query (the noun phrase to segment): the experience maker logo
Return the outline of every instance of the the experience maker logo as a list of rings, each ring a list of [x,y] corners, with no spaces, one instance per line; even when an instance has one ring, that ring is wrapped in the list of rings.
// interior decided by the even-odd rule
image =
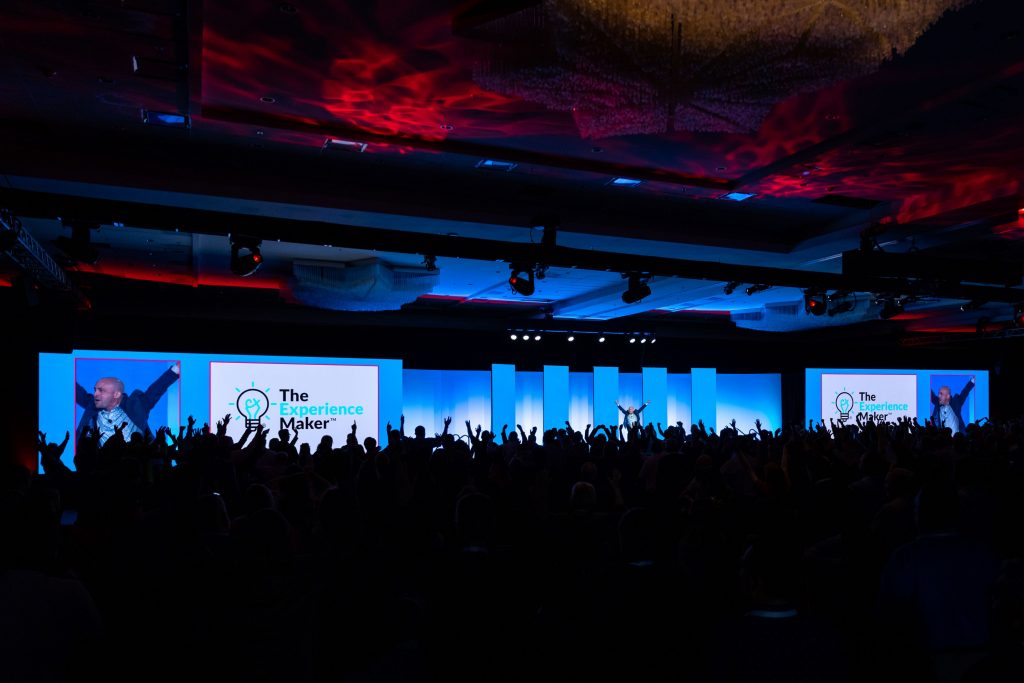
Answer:
[[[260,426],[270,409],[275,407],[279,418],[279,429],[299,430],[310,429],[322,430],[328,429],[331,423],[337,422],[339,416],[361,416],[366,413],[363,404],[334,404],[330,402],[316,403],[310,399],[310,392],[288,387],[259,389],[253,380],[247,389],[234,388],[238,395],[232,405],[237,411],[236,419],[244,420],[246,429],[255,429]],[[280,402],[271,401],[270,395],[280,391]]]

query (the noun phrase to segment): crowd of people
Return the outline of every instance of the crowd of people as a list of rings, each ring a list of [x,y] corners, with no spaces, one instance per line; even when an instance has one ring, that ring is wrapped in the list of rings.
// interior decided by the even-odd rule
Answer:
[[[298,444],[298,434],[252,429],[236,442],[226,434],[226,420],[211,427],[189,420],[185,427],[105,438],[85,428],[75,448],[72,471],[60,458],[69,445],[39,434],[41,475],[9,464],[1,481],[0,649],[6,680],[457,681],[461,680],[928,681],[1024,681],[1024,420],[970,424],[964,434],[915,422],[790,425],[776,430],[651,425],[508,429],[493,433],[466,423],[466,435],[452,434],[450,417],[439,435],[389,425],[379,444],[353,425],[345,443]]]

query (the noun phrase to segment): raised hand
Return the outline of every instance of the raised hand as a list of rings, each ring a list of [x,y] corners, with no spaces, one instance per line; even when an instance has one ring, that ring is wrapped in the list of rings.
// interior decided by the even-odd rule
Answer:
[[[756,429],[760,432],[761,430],[762,424],[759,418],[755,419],[755,425]]]
[[[735,418],[731,420],[730,425],[734,431],[737,429],[737,423],[735,419]]]
[[[453,417],[449,416],[444,419],[443,423],[445,428],[447,428],[451,425]]]

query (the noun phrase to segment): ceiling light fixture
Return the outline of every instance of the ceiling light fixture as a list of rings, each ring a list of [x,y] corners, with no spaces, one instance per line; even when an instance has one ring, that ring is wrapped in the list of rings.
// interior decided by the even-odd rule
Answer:
[[[260,248],[261,240],[257,238],[238,236],[229,236],[231,243],[230,269],[236,276],[247,277],[255,273],[262,266],[263,260]]]
[[[731,295],[742,283],[738,281],[731,281],[726,284],[723,289],[725,295]]]
[[[621,177],[613,177],[607,184],[614,187],[635,187],[641,185],[644,181],[636,179]]]
[[[141,109],[141,115],[143,123],[159,126],[167,127],[189,129],[191,123],[189,115],[175,113],[151,111],[146,109]]]
[[[823,316],[827,311],[827,298],[825,294],[819,291],[809,290],[805,290],[804,295],[804,307],[806,313],[816,316]]]
[[[637,303],[651,294],[651,290],[648,284],[650,274],[633,273],[628,274],[624,274],[623,277],[628,277],[628,288],[622,295],[622,301],[627,304]]]
[[[517,293],[523,296],[532,296],[535,291],[535,285],[533,271],[528,267],[522,267],[521,265],[513,264],[509,267],[512,271],[508,281],[511,288]]]
[[[489,170],[503,171],[507,172],[516,168],[517,164],[513,162],[489,159],[484,159],[479,161],[476,165],[477,168]]]
[[[749,296],[772,288],[772,285],[764,284],[755,284],[746,288],[745,292]]]
[[[366,151],[368,144],[363,142],[331,138],[327,138],[322,147],[322,151],[336,151],[362,153]]]
[[[720,196],[720,200],[721,199],[739,202],[743,201],[756,196],[756,193],[730,192]]]

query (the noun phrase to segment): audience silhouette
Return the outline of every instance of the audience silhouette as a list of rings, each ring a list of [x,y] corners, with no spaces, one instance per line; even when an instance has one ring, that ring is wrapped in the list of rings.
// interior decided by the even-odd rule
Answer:
[[[100,447],[97,432],[86,428],[75,448],[74,471],[61,462],[70,434],[57,444],[38,434],[42,474],[7,465],[0,481],[0,654],[5,680],[479,681],[566,680],[783,681],[1024,681],[1024,419],[974,423],[958,434],[926,422],[789,425],[779,429],[661,425],[516,430],[450,432],[451,419],[431,438],[421,426],[407,437],[404,417],[377,442],[352,428],[344,443],[298,444],[298,434],[252,429],[235,441],[222,423],[123,436],[120,429]]]

